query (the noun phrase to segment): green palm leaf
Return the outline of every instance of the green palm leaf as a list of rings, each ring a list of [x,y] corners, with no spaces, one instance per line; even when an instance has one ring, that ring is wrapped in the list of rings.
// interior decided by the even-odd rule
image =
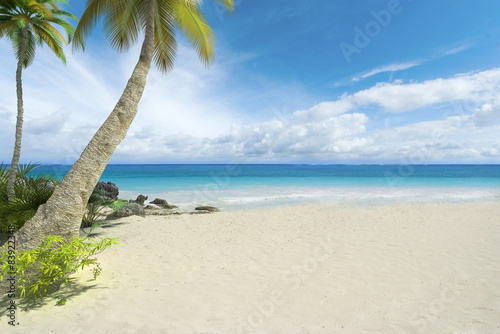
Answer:
[[[24,27],[28,26],[28,34],[26,58],[23,62],[24,67],[28,66],[33,62],[35,54],[36,44],[40,45],[45,44],[65,63],[65,57],[63,52],[62,45],[70,43],[74,33],[74,27],[66,21],[72,19],[78,21],[74,15],[67,11],[60,8],[60,4],[67,4],[67,1],[63,0],[0,0],[0,38],[6,37],[11,40],[16,57],[18,60],[23,39],[22,31]],[[55,25],[63,28],[67,35],[66,39],[55,27]]]
[[[159,70],[163,73],[167,73],[173,66],[177,50],[176,33],[177,29],[184,34],[197,53],[201,61],[207,66],[213,61],[215,44],[214,34],[201,10],[201,0],[155,0],[154,35],[154,41],[153,60]],[[83,49],[83,43],[89,35],[92,29],[96,24],[99,17],[104,17],[104,31],[110,42],[111,46],[120,51],[126,51],[137,42],[145,24],[145,17],[144,6],[141,0],[87,0],[86,9],[80,20],[74,35],[73,44],[73,50]],[[214,0],[231,13],[234,9],[234,0]]]
[[[193,1],[185,0],[187,1],[178,1],[176,4],[176,22],[186,37],[191,43],[197,52],[200,58],[205,65],[207,65],[214,59],[214,50],[215,42],[212,29],[209,27],[205,18],[198,5]]]

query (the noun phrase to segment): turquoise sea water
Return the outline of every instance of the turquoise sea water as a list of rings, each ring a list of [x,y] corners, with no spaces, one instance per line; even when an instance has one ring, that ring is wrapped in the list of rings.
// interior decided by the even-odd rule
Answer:
[[[151,200],[157,197],[163,198],[172,203],[187,208],[197,205],[206,204],[218,206],[226,210],[314,202],[338,203],[343,202],[382,202],[459,201],[500,200],[500,165],[222,165],[134,165],[108,165],[100,180],[114,183],[120,188],[120,198],[134,198],[139,194],[147,195]],[[37,171],[62,176],[68,172],[71,166],[61,165],[43,165]]]

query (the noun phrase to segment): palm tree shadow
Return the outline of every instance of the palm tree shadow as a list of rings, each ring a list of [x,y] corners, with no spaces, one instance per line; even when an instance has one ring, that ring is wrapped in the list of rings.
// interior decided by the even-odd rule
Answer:
[[[88,237],[90,238],[98,236],[99,238],[107,229],[119,226],[129,224],[126,222],[118,222],[102,221],[100,226],[96,229],[92,230],[90,234],[89,233],[90,228],[84,228],[80,229],[80,236],[84,237]]]
[[[61,286],[59,290],[52,286],[43,297],[33,298],[32,296],[26,297],[19,297],[21,291],[16,291],[16,297],[13,299],[9,298],[7,294],[3,295],[0,299],[0,319],[9,312],[8,308],[11,304],[11,301],[15,301],[16,309],[26,312],[39,309],[50,304],[56,306],[56,301],[63,299],[70,300],[70,299],[83,294],[92,289],[97,289],[99,288],[97,284],[86,285],[82,282],[77,280],[76,278],[69,278],[69,281]],[[87,280],[92,282],[93,280]]]
[[[114,222],[112,223],[107,223],[102,225],[101,228],[105,229],[110,228],[111,228],[122,225],[128,224],[130,223],[124,222]]]

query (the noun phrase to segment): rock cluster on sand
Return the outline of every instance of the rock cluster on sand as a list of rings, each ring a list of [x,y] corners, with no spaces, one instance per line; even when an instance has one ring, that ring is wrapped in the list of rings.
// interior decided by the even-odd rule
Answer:
[[[150,202],[150,204],[154,204],[161,207],[166,209],[170,209],[177,208],[177,206],[173,205],[169,205],[167,201],[163,199],[157,198],[156,199]]]
[[[128,202],[132,203],[136,203],[142,205],[144,205],[145,200],[149,199],[148,198],[148,196],[145,196],[141,194],[135,199],[137,200],[131,200]]]
[[[145,217],[146,214],[143,206],[139,204],[135,203],[129,203],[127,204],[121,208],[110,213],[106,218],[106,220],[112,220],[130,216],[135,215],[142,216],[140,217]]]
[[[195,210],[200,211],[215,212],[219,212],[220,210],[218,208],[211,206],[199,206],[195,208]]]
[[[107,215],[106,220],[112,220],[135,215],[144,217],[147,215],[166,215],[189,214],[200,214],[217,212],[221,211],[217,208],[212,206],[197,206],[194,211],[189,212],[185,211],[171,210],[179,207],[169,204],[165,199],[157,198],[147,204],[144,203],[149,197],[141,194],[134,200],[130,200],[121,208],[114,211]],[[101,182],[100,189],[110,189],[109,184],[114,186],[112,183],[108,182],[108,184]],[[118,192],[118,188],[116,188],[116,195]]]

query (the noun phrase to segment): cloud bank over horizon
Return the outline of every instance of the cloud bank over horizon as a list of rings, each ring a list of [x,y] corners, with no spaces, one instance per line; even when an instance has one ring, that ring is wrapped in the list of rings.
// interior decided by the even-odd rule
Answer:
[[[193,100],[195,93],[204,90],[207,82],[216,81],[224,77],[225,73],[207,72],[192,78],[182,66],[167,79],[152,74],[139,114],[126,139],[119,145],[110,162],[121,163],[215,162],[238,161],[242,163],[305,162],[340,163],[440,163],[459,162],[500,163],[500,143],[492,140],[500,129],[500,67],[478,72],[456,74],[448,78],[439,78],[417,82],[380,82],[368,88],[350,94],[345,93],[335,100],[319,102],[307,109],[286,113],[273,111],[266,120],[259,122],[244,113],[209,114],[217,121],[210,124],[198,110],[203,108]],[[36,161],[69,164],[73,163],[99,126],[98,122],[82,123],[82,116],[68,105],[39,117],[26,117],[23,156]],[[0,105],[1,118],[9,117],[8,131],[1,134],[5,143],[13,137],[14,113],[7,111],[15,105],[13,100],[10,107]],[[111,110],[113,97],[119,93],[102,89],[98,98],[108,102],[102,104],[103,113],[98,117],[103,120],[106,115],[105,107]],[[422,121],[401,120],[399,114],[422,115]],[[179,108],[180,112],[163,114],[165,106],[170,104],[170,109]],[[86,73],[91,84],[97,82],[94,74]],[[176,123],[174,129],[164,130],[167,123]],[[82,73],[78,62],[75,58],[75,72]],[[2,156],[8,157],[9,147],[3,147]],[[159,93],[161,97],[150,98]],[[125,62],[133,60],[131,55]],[[223,106],[227,111],[231,106]],[[178,80],[184,84],[177,85]]]
[[[500,68],[481,72],[461,74],[446,79],[440,78],[419,83],[382,83],[356,93],[343,95],[335,101],[327,101],[319,103],[306,110],[299,110],[290,115],[275,115],[272,120],[249,125],[233,124],[229,132],[214,138],[200,138],[194,135],[178,134],[164,136],[162,145],[154,145],[155,136],[129,136],[119,148],[116,153],[133,160],[132,152],[142,151],[149,157],[161,156],[184,160],[220,161],[234,159],[251,162],[274,161],[316,161],[345,163],[349,161],[362,162],[391,162],[400,163],[421,161],[419,163],[442,162],[464,162],[468,161],[483,162],[500,161],[500,143],[491,140],[500,129],[500,100],[496,92],[500,89]],[[435,113],[435,119],[394,126],[390,126],[391,114],[404,112]],[[384,119],[386,127],[375,129],[370,124],[380,118]],[[367,106],[375,111],[371,117],[359,110]]]

